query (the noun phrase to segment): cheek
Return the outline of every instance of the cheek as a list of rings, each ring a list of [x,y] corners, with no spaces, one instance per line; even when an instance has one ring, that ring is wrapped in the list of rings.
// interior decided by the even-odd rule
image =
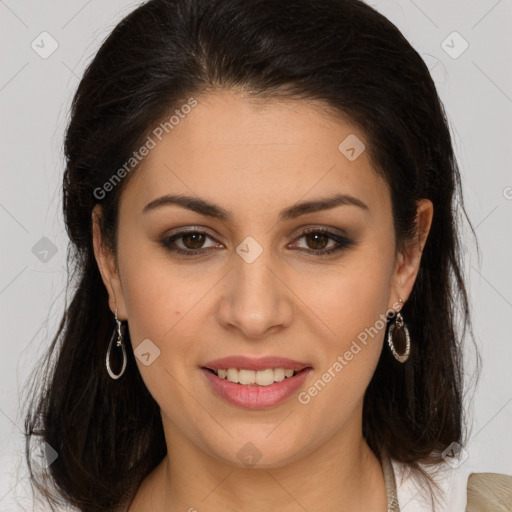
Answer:
[[[393,260],[393,251],[389,248],[381,247],[380,251],[375,250],[358,251],[357,256],[346,260],[346,264],[338,267],[336,272],[315,281],[314,287],[305,301],[322,321],[317,324],[329,327],[318,341],[322,349],[321,361],[315,379],[300,401],[311,414],[311,418],[332,417],[327,423],[333,430],[341,422],[345,421],[347,416],[362,399],[379,360],[386,327],[386,313],[389,299]]]
[[[358,251],[345,260],[342,264],[328,272],[316,275],[301,287],[304,291],[308,290],[305,301],[327,327],[330,334],[329,339],[333,339],[338,346],[342,346],[351,340],[357,338],[360,333],[372,328],[377,322],[377,328],[382,327],[378,321],[387,310],[391,287],[393,256],[382,251],[379,256],[373,251]]]
[[[218,273],[212,270],[199,272],[194,265],[182,265],[171,262],[169,257],[159,248],[132,242],[128,247],[132,248],[125,257],[119,256],[119,263],[123,291],[129,323],[130,336],[138,367],[142,377],[151,393],[159,403],[164,403],[172,394],[174,403],[181,400],[180,386],[176,382],[182,382],[196,376],[198,371],[197,364],[202,354],[201,342],[212,332],[205,327],[207,319],[211,323],[211,307],[212,291],[219,280]],[[137,357],[138,347],[144,342],[151,347],[145,340],[150,340],[158,356],[148,367]]]
[[[189,266],[172,264],[164,249],[148,241],[132,240],[130,235],[125,235],[125,240],[120,239],[120,246],[127,248],[123,254],[120,249],[119,264],[124,298],[130,323],[130,331],[134,345],[147,338],[151,339],[160,344],[170,338],[174,330],[181,329],[188,324],[183,319],[201,299],[208,289],[206,281],[213,281],[213,276],[199,282],[195,271]]]
[[[308,418],[308,431],[314,433],[320,428],[325,436],[334,435],[342,424],[346,423],[358,407],[362,406],[364,395],[378,363],[382,348],[386,325],[386,292],[379,293],[379,287],[386,290],[386,280],[370,279],[370,274],[365,274],[365,283],[353,275],[343,281],[344,287],[341,291],[337,289],[325,294],[317,305],[323,321],[336,334],[321,338],[319,345],[322,349],[321,362],[316,369],[314,377],[305,389],[297,398],[304,416]]]
[[[138,259],[135,251],[129,257],[119,262],[123,277],[123,291],[129,322],[130,336],[138,369],[150,393],[160,405],[166,404],[169,400],[177,410],[182,410],[186,405],[177,383],[183,382],[192,375],[193,362],[198,359],[192,354],[198,345],[192,342],[197,339],[197,326],[201,325],[196,313],[201,309],[196,307],[208,288],[186,277],[162,259],[150,258]],[[151,354],[150,364],[146,365],[138,355],[142,350]]]

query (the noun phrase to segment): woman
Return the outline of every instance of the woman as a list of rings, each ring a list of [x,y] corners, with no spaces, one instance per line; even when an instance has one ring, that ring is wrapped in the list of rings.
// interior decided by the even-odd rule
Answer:
[[[425,63],[392,23],[359,0],[254,0],[151,0],[127,16],[108,37],[86,71],[75,96],[65,142],[64,215],[72,246],[74,294],[48,356],[56,361],[27,418],[27,455],[34,443],[45,442],[49,479],[32,478],[51,505],[65,504],[84,511],[320,510],[383,511],[404,508],[402,473],[408,470],[422,492],[408,498],[408,510],[439,510],[449,502],[433,472],[455,466],[465,441],[460,344],[471,321],[461,266],[455,205],[463,207],[458,171],[443,109]],[[454,322],[456,308],[461,308],[465,329],[457,333]]]

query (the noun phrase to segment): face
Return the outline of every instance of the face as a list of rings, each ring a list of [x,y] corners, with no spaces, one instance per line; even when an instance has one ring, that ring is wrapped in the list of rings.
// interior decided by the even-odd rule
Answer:
[[[95,251],[114,311],[117,307],[119,319],[127,320],[137,359],[138,370],[161,409],[168,444],[185,441],[205,455],[240,467],[249,456],[261,467],[275,467],[307,455],[337,437],[361,434],[362,400],[382,351],[386,313],[409,295],[419,266],[419,250],[412,247],[409,253],[396,253],[390,194],[386,183],[378,177],[365,150],[354,160],[360,147],[353,142],[369,143],[357,128],[321,112],[318,104],[299,100],[257,102],[232,91],[219,91],[197,99],[198,103],[147,155],[122,192],[119,209],[117,265],[102,246],[99,231],[95,226]],[[219,369],[230,369],[228,377],[256,384],[231,383],[212,372]],[[159,198],[167,195],[192,197],[179,203]],[[423,229],[427,232],[430,222],[428,207]],[[290,373],[273,368],[295,370],[295,376],[282,378]],[[243,358],[217,363],[218,358]]]

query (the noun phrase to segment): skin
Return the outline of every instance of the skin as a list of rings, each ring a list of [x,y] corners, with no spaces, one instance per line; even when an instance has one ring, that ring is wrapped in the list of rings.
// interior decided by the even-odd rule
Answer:
[[[198,104],[147,156],[125,187],[120,200],[117,259],[109,252],[98,228],[99,206],[93,212],[94,251],[110,300],[110,307],[120,320],[127,320],[134,349],[147,338],[160,349],[160,355],[147,367],[137,359],[138,370],[161,409],[168,454],[140,486],[129,511],[256,511],[279,510],[283,512],[338,510],[386,512],[386,496],[382,467],[362,436],[362,410],[364,393],[376,367],[383,345],[385,328],[380,329],[356,356],[306,405],[293,396],[277,406],[253,411],[230,405],[214,393],[199,368],[208,361],[230,355],[276,355],[310,363],[313,369],[301,391],[309,389],[350,347],[354,339],[401,300],[406,303],[417,275],[422,250],[431,225],[433,206],[427,199],[418,202],[417,235],[402,252],[396,251],[389,189],[373,168],[366,151],[350,162],[337,147],[351,133],[367,144],[364,132],[320,109],[320,104],[304,100],[269,100],[260,103],[232,90],[219,90],[198,98]],[[143,214],[144,205],[169,192],[197,196],[222,206],[234,217],[226,223],[175,205],[165,206]],[[369,206],[367,210],[348,204],[278,222],[278,212],[301,201],[330,197],[336,192],[352,195]],[[168,251],[160,240],[195,225],[210,236],[200,240],[184,237],[174,242],[183,249],[206,248],[210,253],[188,257]],[[301,236],[307,228],[343,230],[354,244],[326,257],[315,255],[310,251],[338,246],[332,239]],[[249,264],[234,250],[249,235],[264,249],[256,260]],[[262,455],[255,465],[248,467],[237,457],[240,449],[250,441]]]

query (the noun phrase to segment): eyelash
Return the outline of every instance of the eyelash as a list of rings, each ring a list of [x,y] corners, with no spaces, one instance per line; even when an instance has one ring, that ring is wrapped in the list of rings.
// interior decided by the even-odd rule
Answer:
[[[329,249],[314,250],[316,249],[298,249],[314,255],[323,256],[328,256],[351,246],[355,245],[355,243],[346,237],[332,232],[328,230],[312,228],[303,232],[296,240],[299,240],[309,234],[316,234],[327,235],[327,238],[335,242],[339,245]],[[207,233],[203,231],[193,229],[191,230],[182,231],[171,236],[164,238],[161,242],[166,249],[172,252],[190,257],[203,254],[210,252],[212,248],[194,250],[194,249],[185,250],[178,247],[172,247],[172,244],[177,240],[189,234],[196,234],[205,235],[213,240],[213,238]]]

